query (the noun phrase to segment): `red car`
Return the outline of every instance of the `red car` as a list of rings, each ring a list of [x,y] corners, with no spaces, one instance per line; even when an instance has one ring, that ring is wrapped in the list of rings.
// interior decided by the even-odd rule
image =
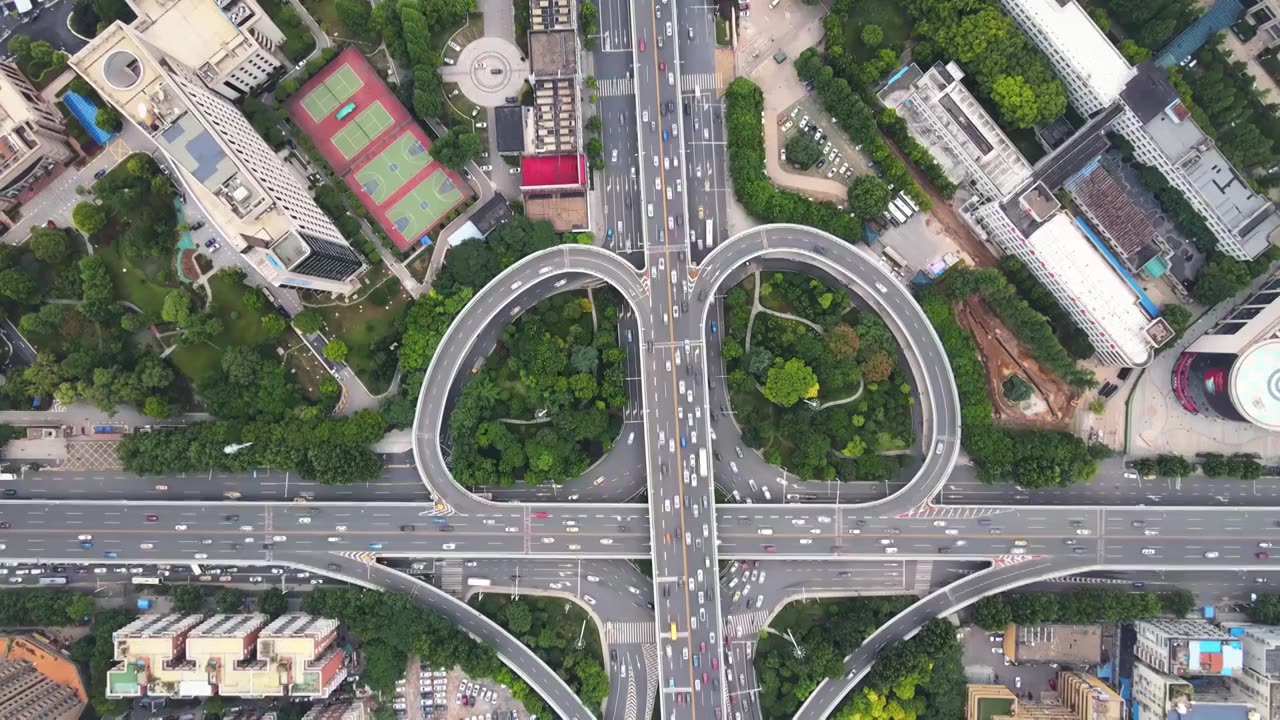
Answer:
[[[702,674],[702,681],[704,685],[707,685],[709,681],[709,677],[708,673],[704,671]]]
[[[550,517],[549,513],[542,511],[537,511],[532,514],[533,518],[544,519]]]
[[[660,71],[665,72],[665,63],[662,59],[659,62],[659,67]]]
[[[47,220],[46,225],[46,227],[51,228],[55,228],[57,227],[53,220]]]
[[[158,516],[154,514],[148,514],[145,518],[145,522],[158,522]]]
[[[639,41],[639,52],[642,52],[641,53],[645,52],[645,40],[643,36]]]
[[[0,529],[10,529],[11,527],[11,523],[7,521],[2,521],[4,522],[0,522]]]
[[[718,670],[718,658],[713,657],[711,661],[713,671],[714,670]]]
[[[771,553],[776,551],[776,547],[773,545],[764,545],[763,548],[765,552],[769,552]]]
[[[1266,560],[1270,558],[1269,554],[1265,552],[1259,552],[1255,554],[1255,558],[1261,560]]]

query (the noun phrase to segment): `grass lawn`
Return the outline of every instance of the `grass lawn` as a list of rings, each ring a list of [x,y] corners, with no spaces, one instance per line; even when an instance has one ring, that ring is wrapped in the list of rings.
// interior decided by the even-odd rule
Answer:
[[[169,283],[167,270],[173,267],[172,255],[147,261],[143,267],[138,267],[121,255],[115,245],[96,247],[95,253],[106,260],[113,276],[118,297],[135,305],[154,318],[159,319],[165,295],[178,285]]]
[[[236,277],[224,275],[215,275],[208,280],[212,294],[212,312],[223,322],[223,331],[208,343],[185,346],[173,352],[170,357],[183,374],[195,381],[219,366],[221,354],[220,349],[235,345],[256,345],[266,342],[269,338],[260,325],[261,314],[247,307],[243,301],[243,294],[248,288]]]
[[[864,62],[883,48],[893,49],[899,51],[904,48],[912,28],[912,22],[900,0],[865,0],[859,6],[855,21],[845,21],[845,40],[846,50],[852,53],[858,62]],[[860,36],[864,27],[873,24],[880,26],[883,32],[883,41],[874,48],[865,47]]]
[[[1012,712],[1013,701],[1008,699],[990,698],[983,698],[978,701],[977,708],[977,720],[990,720],[993,716],[1008,715]]]
[[[375,351],[386,348],[395,338],[394,320],[404,312],[411,298],[393,278],[386,287],[394,287],[394,292],[381,303],[376,302],[378,295],[387,295],[385,291],[381,293],[376,289],[369,292],[364,299],[351,305],[341,305],[318,308],[324,317],[324,330],[327,337],[341,339],[348,345],[349,351],[346,361],[365,384],[369,391],[376,394],[386,389],[386,382],[374,382],[373,372],[376,368]]]
[[[302,388],[304,396],[310,401],[314,402],[320,399],[318,388],[319,382],[329,376],[313,353],[303,344],[294,331],[290,329],[280,339],[281,346],[286,348],[285,362],[287,371]]]

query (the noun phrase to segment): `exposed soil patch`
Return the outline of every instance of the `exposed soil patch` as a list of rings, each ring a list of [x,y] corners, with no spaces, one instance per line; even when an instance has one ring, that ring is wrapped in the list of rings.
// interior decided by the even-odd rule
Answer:
[[[1005,426],[1033,427],[1045,429],[1067,430],[1079,398],[1075,390],[1035,361],[1017,339],[991,312],[984,302],[975,294],[959,304],[956,315],[958,322],[968,330],[974,338],[987,373],[988,393],[992,400],[997,422]],[[1013,403],[1004,398],[1001,388],[1004,379],[1014,373],[1019,374],[1033,386],[1038,396],[1048,407],[1047,411],[1027,416]]]
[[[183,249],[180,261],[180,265],[183,276],[189,281],[193,282],[201,276],[201,272],[196,263],[196,258],[197,252],[193,249]]]

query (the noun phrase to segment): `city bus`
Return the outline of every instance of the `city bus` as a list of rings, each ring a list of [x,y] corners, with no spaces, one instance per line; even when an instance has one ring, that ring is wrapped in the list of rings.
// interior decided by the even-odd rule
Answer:
[[[159,577],[149,577],[135,576],[130,579],[134,585],[161,585],[163,580]]]
[[[908,216],[901,211],[897,206],[892,203],[890,203],[887,209],[888,218],[896,225],[901,225],[907,221]]]
[[[883,251],[883,255],[895,269],[900,270],[906,267],[907,263],[906,261],[897,251],[890,247],[886,246]]]
[[[912,211],[916,213],[920,212],[918,205],[913,201],[909,195],[903,192],[898,194],[898,198],[904,202]]]
[[[713,218],[706,218],[706,247],[709,249],[713,248],[715,242],[713,232]]]
[[[906,218],[909,218],[915,214],[910,205],[905,202],[901,195],[891,201],[890,205],[900,210]]]
[[[64,585],[68,582],[66,577],[40,577],[37,582],[41,585]]]
[[[700,448],[698,452],[698,472],[701,477],[706,478],[708,474],[707,467],[707,463],[706,448]]]

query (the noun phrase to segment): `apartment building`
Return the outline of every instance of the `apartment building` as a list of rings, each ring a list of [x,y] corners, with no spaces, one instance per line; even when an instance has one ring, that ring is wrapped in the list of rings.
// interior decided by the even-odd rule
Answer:
[[[73,160],[77,155],[68,142],[63,119],[58,110],[38,93],[13,62],[0,62],[0,209],[6,210],[17,204],[24,193],[59,167]]]
[[[955,62],[944,64],[936,63],[926,73],[913,63],[900,70],[879,93],[879,98],[885,106],[893,109],[903,118],[911,132],[943,166],[949,178],[958,186],[969,184],[984,197],[993,199],[1009,195],[1031,177],[1032,167],[961,81],[966,75]]]
[[[257,90],[274,74],[285,66],[283,55],[275,50],[286,41],[284,35],[255,0],[125,0],[138,17],[130,27],[148,42],[195,72],[207,87],[227,99],[236,100]]]
[[[1155,670],[1178,677],[1195,676],[1231,676],[1240,672],[1244,662],[1243,642],[1221,627],[1202,620],[1184,620],[1158,619],[1134,623],[1137,641],[1134,647],[1134,655]]]
[[[1268,199],[1253,192],[1239,173],[1215,147],[1212,140],[1198,127],[1168,81],[1165,71],[1148,62],[1133,68],[1075,0],[1002,0],[1003,7],[1045,54],[1065,84],[1074,109],[1088,118],[1119,102],[1122,110],[1111,126],[1133,145],[1136,159],[1159,170],[1204,217],[1223,252],[1241,261],[1255,258],[1268,248],[1280,225],[1280,215]]]
[[[107,696],[113,698],[156,696],[187,698],[220,695],[242,697],[326,697],[345,679],[344,652],[335,645],[338,621],[299,614],[286,615],[270,623],[264,614],[232,615],[221,614],[212,616],[144,615],[112,635],[117,665],[108,672]]]
[[[1172,337],[1172,331],[1152,303],[1099,252],[1101,241],[1083,219],[1070,217],[1043,182],[1035,182],[1005,200],[988,203],[973,210],[972,215],[991,240],[1003,251],[1019,258],[1054,296],[1079,327],[1087,333],[1096,350],[1095,358],[1104,364],[1127,367],[1143,366],[1150,362],[1155,349]]]
[[[0,658],[0,718],[7,720],[76,720],[84,710],[85,702],[76,689],[56,681],[40,672],[36,665],[26,659]]]
[[[372,716],[360,699],[326,703],[322,705],[314,705],[301,720],[366,720]]]
[[[224,94],[211,90],[196,70],[148,39],[149,34],[118,22],[107,28],[71,59],[69,64],[126,118],[153,139],[166,160],[175,168],[181,184],[205,210],[234,249],[244,255],[265,279],[276,286],[343,294],[353,291],[365,266],[362,256],[348,244],[330,218],[318,207],[299,177],[277,156]]]
[[[1059,673],[1057,691],[1060,703],[1073,713],[1073,720],[1125,720],[1125,699],[1096,677],[1086,673],[1064,670]]]

